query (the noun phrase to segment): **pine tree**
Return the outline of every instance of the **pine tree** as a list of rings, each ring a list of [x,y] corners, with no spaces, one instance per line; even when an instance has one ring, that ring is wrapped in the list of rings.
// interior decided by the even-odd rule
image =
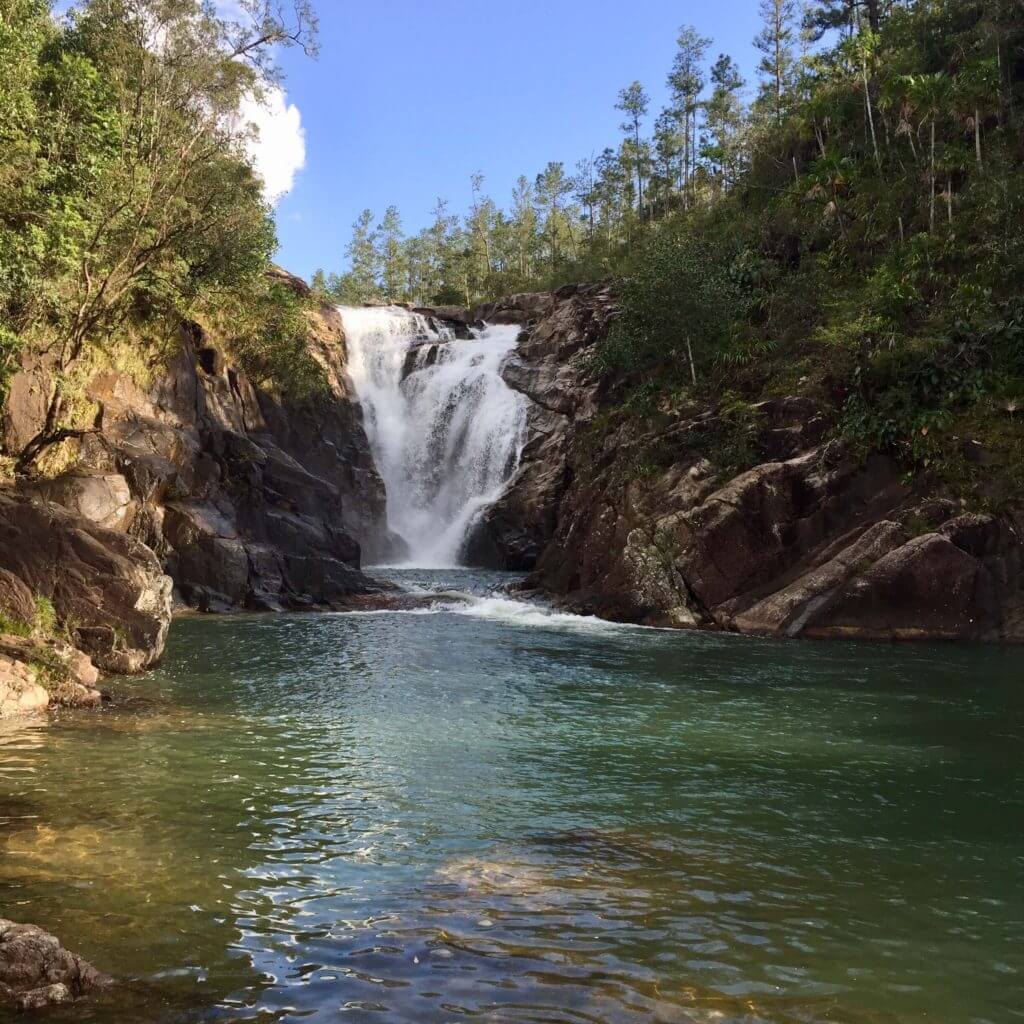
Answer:
[[[380,265],[381,281],[384,297],[390,301],[400,301],[404,296],[408,267],[407,255],[404,247],[400,214],[396,206],[392,205],[387,208],[383,218],[376,231]]]
[[[427,230],[425,285],[425,295],[431,301],[441,301],[436,297],[441,295],[446,285],[445,268],[450,265],[450,259],[457,218],[448,214],[448,202],[439,196],[432,211],[432,222]]]
[[[616,109],[622,111],[625,116],[620,128],[625,133],[631,158],[635,168],[637,183],[637,212],[641,215],[643,209],[645,168],[648,158],[646,145],[641,138],[641,124],[649,109],[649,98],[639,81],[635,81],[620,91]]]
[[[759,103],[778,122],[782,121],[787,104],[787,97],[793,85],[796,67],[796,58],[794,46],[797,35],[796,19],[797,13],[796,0],[761,0],[760,7],[762,30],[754,39],[754,45],[763,55],[757,70],[763,78]]]
[[[346,254],[350,263],[350,269],[344,280],[345,301],[360,303],[371,301],[379,297],[380,257],[377,246],[377,235],[373,228],[374,214],[370,209],[364,209],[353,225],[351,239],[346,249]]]
[[[706,137],[702,149],[702,155],[724,180],[729,185],[735,178],[740,160],[740,137],[743,121],[743,109],[740,95],[745,83],[734,60],[728,55],[720,54],[711,71],[712,94],[705,106]]]
[[[679,170],[679,186],[682,190],[688,183],[696,165],[699,105],[699,97],[705,86],[703,65],[711,40],[702,36],[691,26],[682,26],[677,37],[677,51],[667,81],[673,97],[672,110],[682,129],[683,142]]]
[[[675,111],[671,109],[665,109],[659,114],[654,126],[654,151],[655,173],[651,180],[652,205],[657,205],[658,199],[662,200],[662,205],[667,206],[676,183],[676,175],[684,146],[683,127]]]
[[[497,212],[494,202],[483,193],[484,176],[477,172],[471,176],[472,205],[466,224],[471,249],[470,268],[474,291],[484,292],[494,270],[492,251],[492,234]]]
[[[560,162],[550,162],[535,181],[535,199],[541,214],[542,233],[547,246],[547,255],[553,269],[574,255],[576,241],[572,228],[572,221],[565,208],[573,189],[572,180],[565,174],[564,165]]]
[[[533,187],[525,176],[520,176],[513,191],[512,198],[512,226],[519,279],[520,283],[525,285],[531,278],[536,247],[538,221]]]

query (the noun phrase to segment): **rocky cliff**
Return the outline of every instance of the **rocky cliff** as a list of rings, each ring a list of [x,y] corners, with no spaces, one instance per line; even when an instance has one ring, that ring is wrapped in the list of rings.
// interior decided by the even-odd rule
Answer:
[[[1024,517],[1012,511],[997,515],[975,513],[911,480],[887,457],[854,458],[837,440],[829,440],[830,412],[805,396],[781,396],[749,408],[742,432],[746,467],[732,470],[728,440],[738,434],[733,412],[725,407],[671,409],[669,415],[616,417],[614,385],[593,370],[594,348],[615,316],[615,298],[605,286],[572,286],[550,295],[515,296],[484,313],[525,325],[516,353],[503,370],[506,381],[532,399],[530,434],[519,470],[506,495],[487,513],[469,547],[474,558],[487,564],[534,570],[529,582],[576,610],[639,623],[783,636],[889,639],[1024,640]]]
[[[374,554],[384,546],[385,496],[363,429],[361,411],[345,373],[345,340],[340,318],[332,307],[323,305],[309,314],[308,349],[324,370],[327,392],[298,402],[270,388],[256,388],[197,323],[182,324],[177,350],[153,386],[144,391],[127,372],[98,372],[88,383],[85,396],[98,410],[95,430],[75,442],[71,468],[55,477],[23,480],[0,494],[0,567],[27,584],[31,593],[52,601],[59,622],[102,669],[134,672],[150,665],[161,655],[171,612],[171,580],[177,605],[206,611],[337,608],[382,588],[359,570],[363,551]],[[46,391],[45,363],[27,364],[12,380],[3,423],[5,448],[14,451],[38,430]],[[282,274],[291,287],[306,292],[303,282]]]

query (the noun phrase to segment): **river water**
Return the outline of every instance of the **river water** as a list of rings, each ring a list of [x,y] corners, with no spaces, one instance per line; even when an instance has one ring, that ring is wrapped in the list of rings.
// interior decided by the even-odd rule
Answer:
[[[1010,1022],[1024,1016],[1024,705],[1019,652],[998,649],[791,643],[637,629],[553,614],[496,593],[504,577],[468,571],[396,573],[406,585],[473,592],[475,600],[437,612],[185,619],[174,624],[167,662],[151,675],[117,684],[118,703],[104,712],[6,726],[0,734],[0,904],[3,916],[40,923],[104,969],[130,981],[103,999],[49,1014],[47,1021],[704,1022]]]

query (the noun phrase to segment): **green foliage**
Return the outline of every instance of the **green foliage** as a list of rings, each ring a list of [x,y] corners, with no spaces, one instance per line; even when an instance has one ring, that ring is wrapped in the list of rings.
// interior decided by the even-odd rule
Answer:
[[[324,369],[312,356],[309,349],[310,317],[314,300],[301,296],[288,284],[264,274],[252,280],[242,295],[230,290],[210,295],[205,318],[223,341],[232,358],[257,386],[272,385],[293,400],[309,400],[326,393],[328,384]]]
[[[60,630],[55,609],[52,600],[38,594],[35,598],[35,614],[32,622],[24,622],[13,618],[0,610],[0,633],[27,638],[52,639],[59,636]]]
[[[818,396],[824,408],[839,407],[836,429],[856,451],[888,450],[906,466],[911,479],[922,473],[957,494],[988,501],[1020,491],[1019,459],[1024,435],[1016,415],[1024,399],[1024,357],[1019,284],[1024,272],[1024,150],[1017,111],[1024,96],[1024,78],[1005,56],[1024,47],[1024,27],[1008,2],[935,2],[906,8],[861,3],[820,5],[818,25],[853,24],[858,30],[813,53],[766,119],[763,93],[743,126],[721,133],[732,69],[721,59],[713,71],[715,90],[706,109],[704,161],[679,207],[667,209],[620,266],[625,276],[621,317],[601,352],[605,373],[658,382],[665,394],[690,375],[685,343],[691,341],[700,389],[711,402],[731,391],[747,402],[785,387]],[[703,450],[722,464],[744,465],[757,430],[732,429],[721,415]],[[766,20],[787,5],[766,2]],[[738,148],[727,156],[721,139]]]
[[[35,630],[46,637],[55,635],[58,623],[55,607],[50,599],[38,594],[35,599],[36,612],[35,621]]]
[[[733,318],[749,304],[751,292],[744,275],[741,255],[712,233],[693,230],[690,224],[673,220],[651,236],[623,286],[623,311],[600,350],[600,359],[606,369],[634,371],[657,365],[672,382],[701,375],[700,367],[712,356],[730,346]]]
[[[5,634],[28,638],[32,636],[34,628],[30,625],[11,618],[0,612],[0,634]]]

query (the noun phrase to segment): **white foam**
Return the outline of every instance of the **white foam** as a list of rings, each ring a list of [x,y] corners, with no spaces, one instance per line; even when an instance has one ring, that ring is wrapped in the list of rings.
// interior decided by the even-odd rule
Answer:
[[[470,618],[488,620],[525,628],[540,628],[595,633],[650,628],[614,622],[593,616],[586,616],[563,612],[542,605],[495,595],[484,597],[450,591],[437,594],[438,600],[429,606],[409,609],[396,609],[390,608],[344,612],[338,614],[357,616],[376,616],[393,615],[426,616],[447,614]],[[423,594],[427,592],[417,589],[414,593]]]

